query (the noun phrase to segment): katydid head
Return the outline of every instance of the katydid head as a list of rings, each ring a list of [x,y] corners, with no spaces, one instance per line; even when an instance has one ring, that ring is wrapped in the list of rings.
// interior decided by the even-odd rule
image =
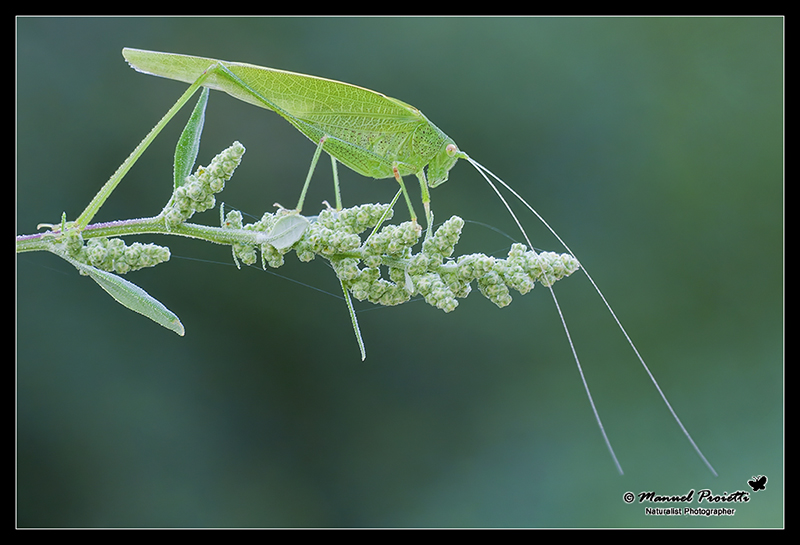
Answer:
[[[454,166],[459,158],[468,158],[464,152],[460,151],[454,141],[448,139],[443,145],[441,149],[431,160],[428,165],[427,175],[427,179],[429,187],[433,188],[447,181],[448,179],[449,170]]]

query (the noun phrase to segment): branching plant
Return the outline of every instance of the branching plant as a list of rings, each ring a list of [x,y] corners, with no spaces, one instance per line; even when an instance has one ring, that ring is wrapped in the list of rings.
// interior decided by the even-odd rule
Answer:
[[[169,261],[170,248],[154,244],[125,243],[122,236],[154,233],[188,237],[231,246],[235,264],[253,265],[260,259],[262,267],[280,268],[286,254],[293,251],[302,263],[320,257],[329,261],[341,284],[363,358],[367,357],[350,297],[382,305],[397,305],[418,297],[446,312],[453,311],[476,283],[481,293],[501,308],[511,303],[510,289],[525,295],[538,282],[547,286],[579,269],[578,261],[569,254],[538,253],[521,244],[513,244],[504,260],[478,253],[453,257],[465,221],[455,215],[435,229],[429,228],[421,244],[423,229],[415,220],[390,224],[401,190],[390,204],[363,204],[348,208],[327,207],[315,216],[304,216],[295,210],[283,209],[266,213],[256,222],[245,224],[239,210],[226,213],[221,205],[219,228],[188,222],[194,214],[216,207],[216,195],[222,191],[246,152],[238,141],[218,154],[208,165],[192,171],[199,149],[209,89],[204,89],[176,147],[172,196],[157,216],[90,224],[91,220],[134,163],[185,101],[182,97],[105,184],[76,221],[68,221],[64,214],[59,224],[40,224],[41,233],[17,236],[17,252],[48,251],[71,263],[83,275],[89,276],[122,305],[183,336],[185,328],[177,316],[158,300],[120,275]]]

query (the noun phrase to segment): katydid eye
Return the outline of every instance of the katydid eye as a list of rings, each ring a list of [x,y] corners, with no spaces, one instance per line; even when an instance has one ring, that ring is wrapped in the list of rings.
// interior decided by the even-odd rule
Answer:
[[[448,144],[446,147],[446,153],[450,156],[452,157],[458,150],[457,146],[454,144]]]

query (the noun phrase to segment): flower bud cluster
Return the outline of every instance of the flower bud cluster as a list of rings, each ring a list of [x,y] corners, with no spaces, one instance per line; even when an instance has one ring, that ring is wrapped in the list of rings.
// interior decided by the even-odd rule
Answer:
[[[408,221],[397,225],[386,225],[381,230],[370,237],[366,242],[364,250],[365,260],[368,266],[378,266],[381,262],[382,256],[405,257],[410,255],[410,248],[417,243],[421,232],[421,227],[415,222]]]
[[[122,239],[116,238],[97,237],[91,239],[77,251],[70,252],[73,258],[81,262],[105,271],[121,274],[156,265],[167,261],[171,258],[169,248],[151,244],[134,243],[127,246]]]
[[[267,233],[271,232],[278,220],[285,215],[293,214],[293,211],[282,209],[275,214],[265,213],[259,221],[249,224],[243,225],[243,218],[241,212],[235,210],[227,213],[222,223],[223,229],[242,229],[248,231]],[[262,258],[262,265],[265,269],[267,264],[274,269],[284,265],[283,255],[288,252],[291,248],[277,249],[266,242],[260,246]],[[241,261],[247,265],[252,265],[256,262],[258,245],[243,243],[235,243],[232,247],[234,258]]]
[[[167,228],[174,228],[187,220],[196,212],[201,212],[213,208],[215,204],[214,194],[222,191],[224,185],[231,177],[234,171],[239,164],[245,151],[244,146],[237,141],[212,159],[211,163],[206,167],[199,167],[194,174],[187,176],[183,184],[176,188],[169,202],[162,212]]]
[[[393,214],[393,210],[386,204],[364,204],[347,209],[337,211],[331,208],[322,211],[317,218],[317,223],[332,230],[343,230],[355,234],[359,234],[369,229],[373,228],[381,222],[392,218]]]
[[[316,222],[312,222],[304,236],[294,247],[299,260],[306,262],[313,260],[316,255],[320,255],[329,259],[337,255],[344,254],[358,249],[362,243],[361,239],[358,235],[369,229],[374,228],[381,221],[392,217],[392,211],[388,205],[378,204],[366,204],[339,211],[327,209],[320,213]]]
[[[574,256],[549,252],[538,254],[521,244],[513,244],[506,260],[479,254],[472,254],[451,259],[465,221],[455,215],[438,228],[433,236],[424,241],[421,253],[411,254],[411,247],[414,243],[410,227],[386,226],[374,237],[378,242],[367,241],[362,248],[362,258],[366,267],[360,270],[357,258],[349,257],[338,261],[333,260],[336,273],[355,298],[383,305],[395,305],[405,302],[415,295],[421,295],[427,303],[446,312],[454,310],[458,305],[457,299],[466,297],[471,291],[471,283],[476,280],[481,293],[501,308],[512,302],[509,290],[513,289],[523,294],[529,292],[537,281],[548,286],[578,270],[580,266]],[[387,266],[390,279],[381,278],[380,265]],[[380,263],[370,263],[376,256],[376,247],[382,252]]]
[[[359,271],[353,277],[352,270],[346,276],[347,280],[340,276],[344,285],[357,300],[367,300],[373,303],[388,306],[398,305],[409,300],[411,295],[403,286],[393,281],[381,278],[381,270],[377,267],[366,267],[359,270],[356,264],[355,269]],[[333,266],[338,275],[339,267]]]
[[[472,282],[476,282],[482,294],[501,308],[512,301],[510,289],[525,295],[538,282],[548,286],[578,270],[580,266],[572,255],[547,252],[539,254],[520,244],[513,244],[505,260],[481,254],[472,254],[452,258],[465,221],[456,216],[451,217],[423,242],[421,252],[414,254],[412,248],[418,243],[422,230],[416,222],[405,222],[398,225],[386,225],[363,240],[359,235],[392,215],[387,205],[367,204],[339,211],[330,209],[322,211],[296,243],[287,248],[277,249],[267,244],[261,245],[262,261],[272,267],[282,266],[284,254],[293,249],[301,261],[309,261],[319,255],[330,261],[339,279],[356,299],[388,306],[400,304],[417,295],[422,296],[427,303],[446,312],[454,310],[458,305],[457,299],[466,297],[472,291]],[[261,221],[242,227],[241,213],[232,212],[227,215],[224,226],[269,232],[280,217],[290,211],[280,211],[275,214],[265,214]],[[256,261],[256,246],[234,245],[234,256],[251,265]]]
[[[570,254],[559,254],[551,252],[543,252],[538,254],[534,251],[528,251],[524,244],[513,244],[508,254],[508,259],[496,260],[490,271],[482,277],[476,279],[480,290],[485,296],[501,308],[509,304],[512,299],[509,292],[509,288],[513,289],[524,295],[533,289],[536,280],[545,286],[551,286],[554,282],[572,274],[580,268],[578,261]]]
[[[256,261],[257,257],[256,252],[256,246],[250,244],[238,243],[232,244],[232,251],[235,259],[241,261],[247,265],[253,265]],[[222,229],[243,229],[243,217],[241,211],[234,210],[227,213],[222,223]],[[248,225],[245,229],[252,230],[259,230],[260,222]]]
[[[261,244],[262,265],[277,268],[284,264],[284,255],[293,249],[301,261],[306,262],[313,260],[318,254],[331,260],[334,256],[357,250],[361,244],[359,234],[375,226],[382,220],[391,218],[393,212],[388,205],[378,204],[366,204],[339,211],[328,209],[324,210],[315,218],[309,218],[311,221],[304,235],[296,244],[286,248],[276,248],[268,243]],[[267,213],[257,222],[242,226],[242,215],[238,212],[229,212],[222,227],[259,231],[269,233],[281,217],[295,212],[282,209],[274,214]],[[234,255],[246,264],[253,264],[256,259],[256,245],[237,244],[233,246]]]

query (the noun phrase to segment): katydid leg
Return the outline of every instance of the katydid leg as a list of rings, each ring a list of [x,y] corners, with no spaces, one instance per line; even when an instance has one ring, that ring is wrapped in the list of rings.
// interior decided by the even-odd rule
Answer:
[[[301,212],[304,201],[312,176],[321,153],[323,149],[323,146],[328,136],[323,136],[320,140],[315,151],[301,194],[295,209],[297,213]],[[337,188],[338,190],[338,183]]]
[[[417,222],[417,217],[415,212],[409,195],[398,169],[397,163],[395,163],[392,168],[396,181],[399,183],[400,187],[406,201],[412,221],[415,223]]]

